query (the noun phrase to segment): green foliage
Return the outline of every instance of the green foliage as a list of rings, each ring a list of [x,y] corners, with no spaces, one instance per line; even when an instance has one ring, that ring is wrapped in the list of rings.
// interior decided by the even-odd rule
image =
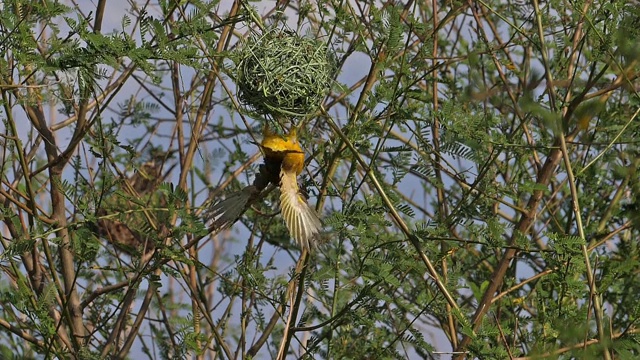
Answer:
[[[455,350],[468,358],[637,359],[640,280],[640,209],[638,93],[640,11],[628,1],[523,3],[511,1],[457,2],[377,6],[364,2],[301,2],[298,9],[241,1],[237,10],[217,1],[158,1],[155,7],[136,0],[119,9],[81,2],[7,0],[0,11],[0,114],[2,120],[0,206],[0,358],[181,358],[197,356],[216,358],[389,359],[434,358]],[[267,187],[230,229],[215,229],[202,217],[210,203],[250,185],[258,172],[260,132],[267,120],[284,128],[293,119],[308,163],[299,179],[301,191],[318,210],[323,222],[321,245],[304,257],[280,217],[278,186]],[[278,109],[275,119],[262,118]]]

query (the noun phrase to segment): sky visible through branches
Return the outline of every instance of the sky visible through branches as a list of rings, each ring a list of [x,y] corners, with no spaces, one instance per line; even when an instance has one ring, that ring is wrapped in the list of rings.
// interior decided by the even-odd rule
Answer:
[[[78,358],[399,358],[637,358],[640,347],[636,333],[639,217],[638,78],[640,11],[633,1],[466,2],[266,1],[179,2],[105,1],[26,4],[17,0],[4,3],[0,21],[3,168],[0,192],[4,278],[0,283],[0,358],[10,353],[29,358],[74,356]],[[321,106],[309,116],[261,116],[239,104],[236,80],[240,49],[250,34],[285,24],[292,31],[329,43],[340,68]],[[207,208],[252,183],[262,160],[258,146],[265,123],[282,132],[295,125],[308,162],[298,181],[324,220],[323,246],[309,254],[291,240],[278,208],[278,190],[269,190],[228,230],[207,229]]]

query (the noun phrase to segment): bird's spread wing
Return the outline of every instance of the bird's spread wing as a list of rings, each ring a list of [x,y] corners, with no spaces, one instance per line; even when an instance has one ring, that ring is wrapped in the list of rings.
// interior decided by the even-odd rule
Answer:
[[[206,216],[207,219],[213,220],[213,225],[215,229],[223,229],[232,225],[237,219],[241,217],[246,210],[251,199],[256,196],[258,189],[254,186],[248,186],[241,190],[231,194],[224,200],[216,204],[207,211]]]
[[[280,195],[282,215],[291,235],[297,241],[300,246],[309,250],[316,247],[318,242],[318,236],[321,230],[322,224],[315,210],[309,206],[304,198],[299,191],[295,172],[287,171],[282,170],[280,178],[281,181],[280,186],[281,195]]]

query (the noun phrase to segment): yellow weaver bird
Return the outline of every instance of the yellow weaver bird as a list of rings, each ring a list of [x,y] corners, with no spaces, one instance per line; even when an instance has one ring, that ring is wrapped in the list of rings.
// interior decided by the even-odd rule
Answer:
[[[322,224],[315,210],[309,206],[305,198],[301,193],[297,181],[297,176],[303,171],[305,155],[298,141],[295,127],[286,135],[279,135],[273,132],[266,126],[263,133],[264,137],[259,145],[264,157],[264,164],[262,164],[253,184],[237,192],[232,194],[209,210],[209,215],[213,220],[214,228],[221,229],[232,225],[248,208],[251,204],[261,197],[261,192],[271,183],[280,187],[280,205],[283,218],[291,235],[301,247],[310,250],[316,247]]]

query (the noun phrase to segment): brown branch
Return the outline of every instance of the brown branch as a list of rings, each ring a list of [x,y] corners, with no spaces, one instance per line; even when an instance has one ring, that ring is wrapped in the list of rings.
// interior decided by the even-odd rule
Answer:
[[[135,299],[136,294],[142,272],[140,270],[140,275],[136,275],[136,282],[131,284],[131,285],[127,291],[123,300],[120,304],[120,312],[116,321],[111,329],[111,332],[102,349],[101,354],[101,358],[107,358],[111,351],[112,347],[118,343],[118,339],[121,334],[126,328],[126,317],[128,316],[131,305]]]
[[[102,24],[106,6],[107,0],[99,0],[96,8],[94,26],[93,24],[94,32],[95,33],[100,33],[102,28]]]
[[[29,332],[26,331],[8,322],[4,319],[0,319],[0,325],[9,331],[23,339],[41,348],[46,345],[40,340],[39,340]]]
[[[136,337],[139,335],[139,331],[142,324],[146,317],[147,312],[151,301],[157,290],[157,285],[150,281],[148,287],[147,291],[144,298],[133,324],[129,330],[129,333],[123,345],[118,353],[115,357],[115,359],[124,359],[130,350]],[[159,276],[162,273],[159,269],[155,271],[155,275]]]
[[[483,295],[483,296],[472,319],[473,330],[477,331],[483,318],[489,310],[495,294],[502,285],[503,281],[512,259],[516,256],[517,249],[513,248],[507,248],[490,278],[489,284]],[[526,207],[527,211],[521,218],[511,236],[507,246],[513,246],[518,236],[527,234],[538,214],[537,210],[544,194],[544,190],[535,190],[529,199]],[[562,157],[562,151],[556,148],[557,141],[554,148],[538,173],[536,184],[541,185],[548,186]],[[467,347],[473,338],[465,334],[456,351],[462,353]],[[460,359],[464,356],[460,355],[456,359]]]
[[[513,359],[516,360],[530,360],[541,359],[554,358],[564,353],[581,348],[585,348],[588,346],[597,344],[601,342],[599,339],[591,339],[572,345],[563,347],[553,351],[538,355],[519,357]],[[635,334],[639,332],[636,330],[629,332],[624,332],[611,335],[611,339],[614,340],[618,339],[630,333]]]

